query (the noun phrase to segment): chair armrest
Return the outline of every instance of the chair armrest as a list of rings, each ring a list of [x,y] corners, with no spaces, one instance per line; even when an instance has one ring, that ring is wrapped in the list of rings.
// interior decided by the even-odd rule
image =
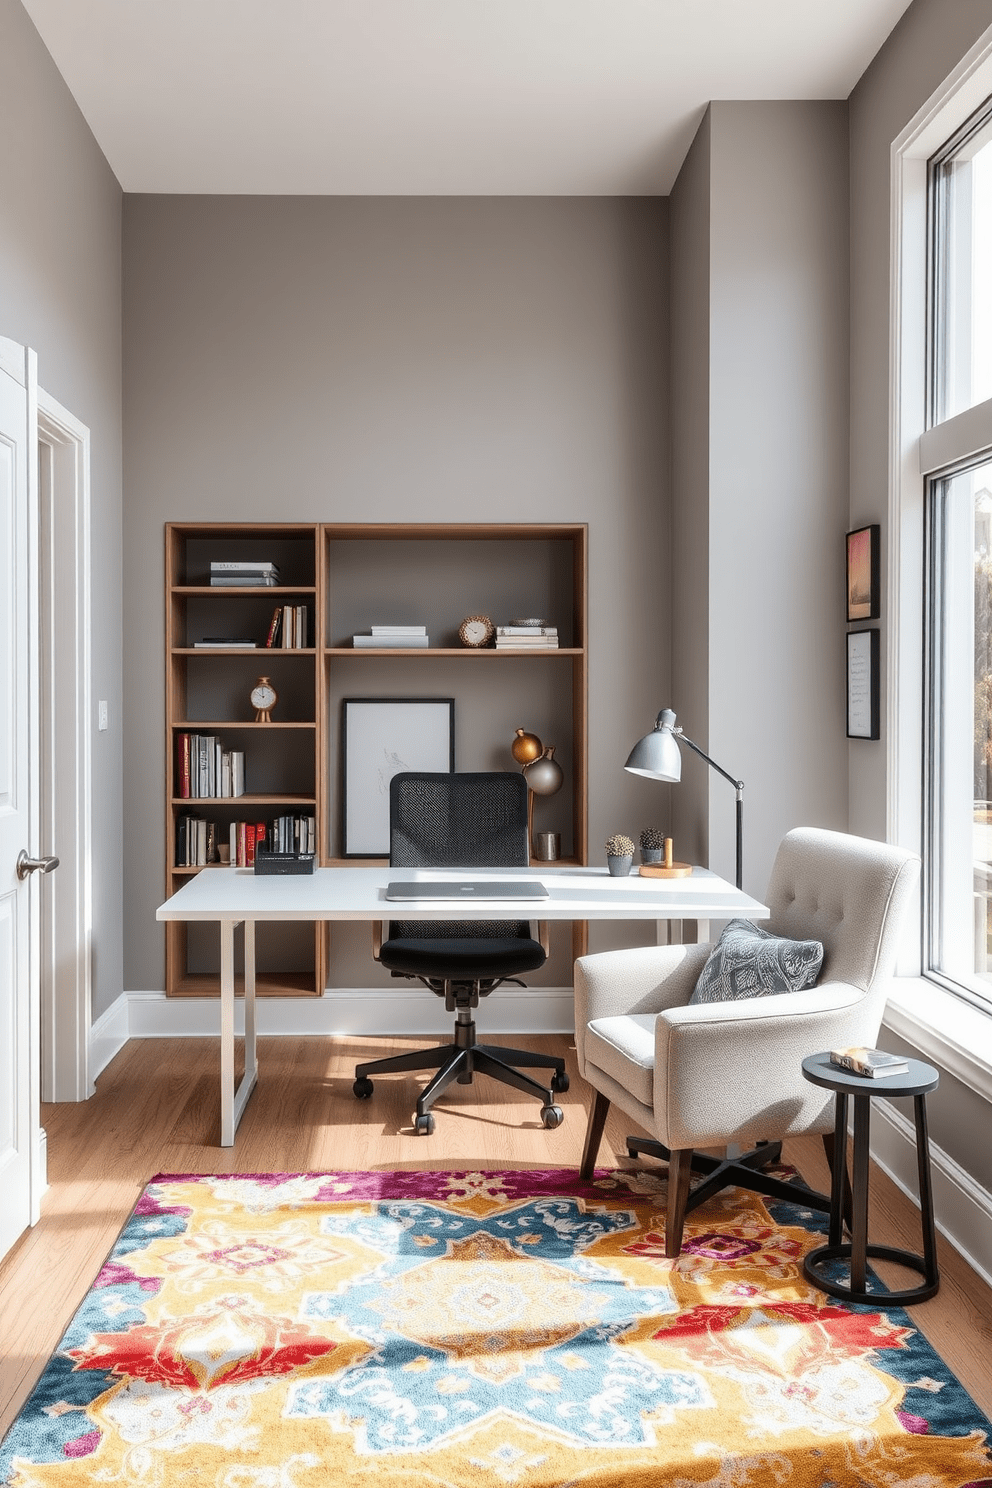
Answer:
[[[664,1143],[674,1148],[718,1145],[759,1134],[772,1138],[801,1129],[820,1116],[833,1097],[804,1080],[800,1065],[806,1056],[835,1046],[875,1042],[884,999],[845,982],[829,982],[802,992],[728,1002],[668,1008],[660,1012],[655,1025],[654,1112]]]
[[[584,1070],[584,1040],[587,1023],[597,1018],[635,1013],[650,1013],[687,1003],[711,948],[705,945],[653,946],[598,953],[578,958],[574,968],[574,1004],[575,1034],[580,1070]]]

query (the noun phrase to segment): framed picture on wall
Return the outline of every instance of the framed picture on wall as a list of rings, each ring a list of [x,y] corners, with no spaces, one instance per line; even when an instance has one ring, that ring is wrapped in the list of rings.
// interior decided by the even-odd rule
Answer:
[[[342,763],[343,781],[342,848],[344,857],[383,857],[389,855],[389,784],[393,775],[409,770],[450,772],[454,770],[454,698],[386,698],[366,697],[342,699]]]
[[[872,524],[847,533],[846,540],[847,622],[880,619],[880,525]]]
[[[847,737],[878,740],[880,736],[879,676],[879,631],[875,628],[849,632],[847,638]]]

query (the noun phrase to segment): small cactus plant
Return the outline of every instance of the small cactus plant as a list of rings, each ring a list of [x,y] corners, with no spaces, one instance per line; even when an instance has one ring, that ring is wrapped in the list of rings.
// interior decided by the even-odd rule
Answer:
[[[607,839],[606,846],[606,852],[608,856],[624,857],[633,855],[634,849],[634,841],[623,834],[614,834]]]
[[[640,848],[650,850],[663,850],[665,839],[664,833],[656,828],[650,827],[642,830],[639,838]]]

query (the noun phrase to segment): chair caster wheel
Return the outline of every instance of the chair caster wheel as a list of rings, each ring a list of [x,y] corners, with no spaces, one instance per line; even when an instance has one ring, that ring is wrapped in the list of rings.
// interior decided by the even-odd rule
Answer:
[[[563,1093],[568,1091],[569,1087],[569,1078],[565,1071],[558,1072],[556,1071],[551,1081],[551,1090],[556,1093]]]
[[[435,1128],[435,1120],[432,1114],[428,1112],[422,1115],[418,1115],[415,1120],[415,1131],[417,1135],[428,1136],[434,1132]]]
[[[373,1093],[373,1083],[368,1077],[360,1077],[355,1080],[353,1086],[353,1092],[356,1098],[364,1100],[370,1098]]]
[[[564,1114],[561,1108],[554,1104],[549,1104],[542,1107],[541,1112],[541,1116],[544,1127],[550,1130],[555,1129],[561,1125],[564,1118]]]

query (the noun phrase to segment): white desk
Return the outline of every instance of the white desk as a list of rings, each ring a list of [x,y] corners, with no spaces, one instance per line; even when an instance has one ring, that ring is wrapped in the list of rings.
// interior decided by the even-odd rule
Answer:
[[[247,869],[209,868],[194,877],[156,911],[158,921],[217,922],[220,932],[221,1146],[232,1146],[240,1117],[257,1078],[254,929],[257,921],[378,921],[392,918],[432,920],[475,918],[571,921],[594,920],[704,921],[742,916],[752,919],[768,918],[769,909],[707,870],[696,867],[691,876],[678,879],[612,878],[605,867],[565,868],[546,863],[526,869],[417,870],[382,867],[319,868],[312,876],[257,876]],[[518,875],[542,880],[551,896],[543,901],[440,901],[396,904],[385,900],[385,886],[392,879],[508,879]],[[237,1090],[234,1086],[234,932],[239,923],[244,925],[245,1069]]]

